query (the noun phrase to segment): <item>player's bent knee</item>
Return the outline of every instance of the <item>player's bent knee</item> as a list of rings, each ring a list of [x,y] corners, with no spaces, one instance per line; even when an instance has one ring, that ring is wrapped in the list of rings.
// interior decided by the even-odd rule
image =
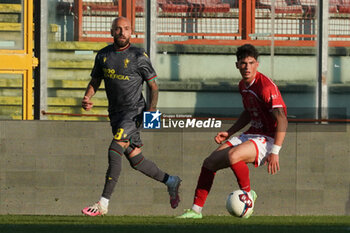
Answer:
[[[213,162],[212,159],[210,157],[210,156],[206,158],[203,162],[203,167],[204,167],[212,171],[213,164],[214,160]]]
[[[230,162],[228,158],[228,155],[227,150],[221,150],[219,151],[214,151],[210,156],[205,159],[203,163],[203,167],[215,172],[221,169],[222,169],[226,168],[230,166]]]
[[[125,149],[124,149],[122,145],[120,145],[117,141],[113,140],[112,141],[108,149],[109,153],[110,158],[111,157],[115,157],[111,155],[119,155],[116,157],[121,157],[123,154]]]
[[[211,171],[216,172],[218,170],[222,169],[223,167],[221,165],[222,161],[219,160],[213,156],[210,156],[206,158],[203,163],[203,167],[204,167]]]
[[[232,149],[231,149],[228,154],[228,157],[231,164],[234,164],[241,161],[245,161],[244,155],[243,157],[242,154],[237,152],[236,150]]]

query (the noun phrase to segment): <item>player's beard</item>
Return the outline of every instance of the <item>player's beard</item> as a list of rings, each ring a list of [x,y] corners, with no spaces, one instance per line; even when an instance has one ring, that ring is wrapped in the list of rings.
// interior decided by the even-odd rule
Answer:
[[[124,38],[123,37],[124,41],[120,40],[120,37],[116,38],[114,38],[114,44],[119,48],[123,48],[127,46],[130,42],[130,39],[128,38]]]

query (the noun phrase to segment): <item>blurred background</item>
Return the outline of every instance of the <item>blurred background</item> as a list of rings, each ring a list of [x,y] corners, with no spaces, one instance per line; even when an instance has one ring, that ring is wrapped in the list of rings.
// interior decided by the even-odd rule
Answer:
[[[287,116],[291,119],[346,119],[350,116],[349,103],[350,66],[345,65],[349,63],[350,33],[350,0],[248,0],[147,0],[50,0],[44,1],[14,0],[10,1],[0,0],[0,7],[0,104],[0,119],[80,120],[107,121],[107,101],[102,90],[94,97],[95,107],[89,116],[80,116],[83,112],[80,103],[89,79],[95,56],[97,51],[113,41],[110,35],[111,21],[122,14],[131,20],[134,30],[132,43],[146,49],[158,74],[158,82],[160,89],[159,108],[164,113],[189,113],[197,116],[214,114],[225,117],[237,117],[242,107],[237,85],[241,77],[235,66],[236,59],[235,54],[236,48],[245,43],[256,45],[261,54],[259,59],[261,72],[273,79],[279,86],[289,111]]]

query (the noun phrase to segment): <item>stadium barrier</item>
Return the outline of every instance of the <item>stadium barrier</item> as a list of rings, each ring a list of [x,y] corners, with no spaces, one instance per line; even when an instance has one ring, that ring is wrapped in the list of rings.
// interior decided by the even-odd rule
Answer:
[[[0,214],[71,215],[80,215],[83,207],[98,200],[102,191],[107,163],[107,149],[112,138],[111,130],[108,122],[31,121],[0,121]],[[290,123],[285,141],[280,156],[280,172],[273,176],[269,175],[265,166],[258,168],[250,167],[251,185],[258,195],[254,213],[258,215],[350,215],[350,174],[349,165],[350,137],[348,124],[333,124],[325,125],[305,123]],[[178,215],[183,213],[183,209],[191,207],[195,187],[203,159],[218,146],[212,140],[218,129],[207,131],[194,131],[183,129],[171,132],[165,130],[151,131],[144,130],[141,135],[144,143],[143,154],[148,158],[156,162],[160,168],[170,173],[179,175],[183,181],[180,189],[181,201],[178,209],[171,209],[166,188],[163,184],[154,181],[131,168],[126,159],[121,160],[123,169],[110,203],[109,215]],[[213,215],[228,215],[225,208],[226,197],[233,190],[238,189],[233,173],[229,168],[218,172],[203,212],[204,216]],[[221,128],[226,129],[230,125],[224,124]]]

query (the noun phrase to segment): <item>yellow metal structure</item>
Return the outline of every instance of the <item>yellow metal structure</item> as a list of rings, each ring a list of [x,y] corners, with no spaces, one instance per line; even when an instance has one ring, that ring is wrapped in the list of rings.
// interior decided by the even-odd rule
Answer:
[[[22,27],[23,33],[23,49],[17,50],[0,50],[0,73],[15,74],[22,74],[23,78],[22,87],[22,120],[33,120],[33,68],[38,65],[38,59],[34,57],[33,52],[33,0],[24,0],[22,4],[23,23]]]

